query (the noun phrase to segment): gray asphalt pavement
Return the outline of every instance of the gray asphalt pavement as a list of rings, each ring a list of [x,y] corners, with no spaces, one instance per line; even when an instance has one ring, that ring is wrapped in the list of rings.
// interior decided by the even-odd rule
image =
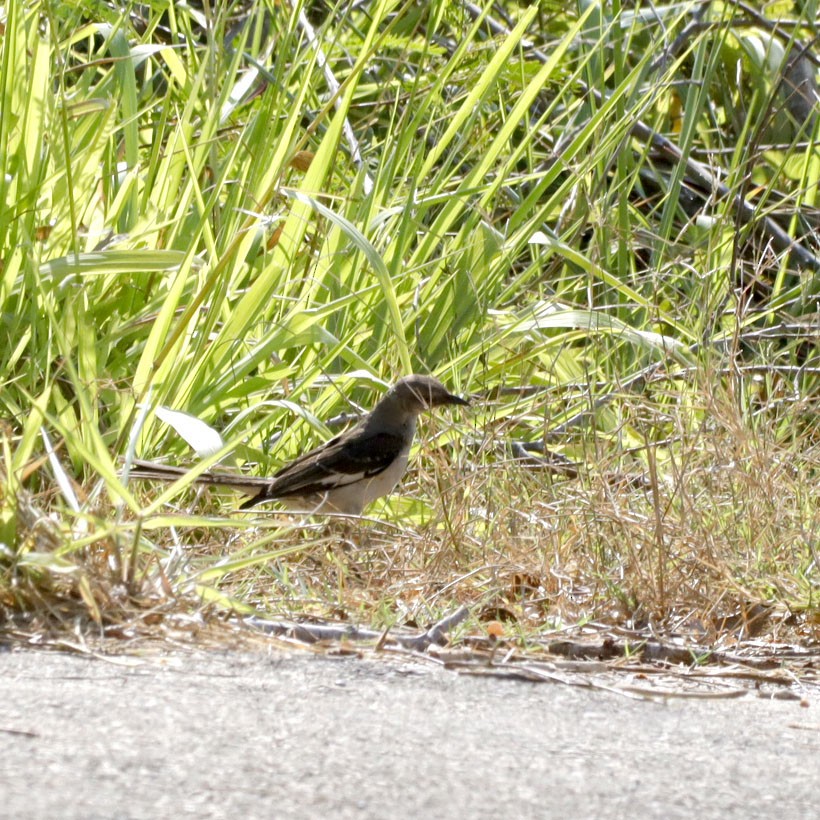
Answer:
[[[54,652],[16,651],[0,653],[0,816],[11,818],[563,818],[815,818],[820,816],[820,704],[758,699],[637,701],[599,691],[461,676],[433,667],[355,659],[318,657],[307,653],[184,653],[112,662]]]

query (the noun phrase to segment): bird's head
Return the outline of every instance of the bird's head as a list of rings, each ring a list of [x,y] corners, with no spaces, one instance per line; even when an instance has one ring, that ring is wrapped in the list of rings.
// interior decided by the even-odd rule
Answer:
[[[428,376],[415,374],[398,380],[386,396],[399,403],[406,412],[419,413],[425,410],[444,405],[469,405],[469,401],[450,393],[437,379]]]

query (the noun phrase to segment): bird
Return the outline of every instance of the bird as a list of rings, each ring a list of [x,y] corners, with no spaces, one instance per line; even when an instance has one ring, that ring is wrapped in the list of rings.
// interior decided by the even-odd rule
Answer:
[[[353,427],[319,446],[297,457],[270,477],[256,477],[216,471],[203,472],[193,483],[231,487],[250,497],[239,506],[243,511],[269,501],[279,501],[292,510],[314,514],[334,513],[358,517],[371,502],[392,492],[405,473],[418,417],[422,412],[444,405],[468,406],[469,401],[451,393],[436,378],[415,374],[398,380],[370,412]],[[149,461],[135,460],[129,475],[133,478],[174,482],[189,471],[185,468],[165,465]]]

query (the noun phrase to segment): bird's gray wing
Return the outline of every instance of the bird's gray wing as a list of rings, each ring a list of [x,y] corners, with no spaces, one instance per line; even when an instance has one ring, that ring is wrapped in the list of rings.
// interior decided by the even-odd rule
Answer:
[[[348,434],[344,434],[303,455],[287,465],[274,475],[269,484],[254,497],[242,505],[249,507],[268,499],[319,494],[377,476],[394,462],[406,445],[405,437],[388,432],[363,434],[355,430]]]

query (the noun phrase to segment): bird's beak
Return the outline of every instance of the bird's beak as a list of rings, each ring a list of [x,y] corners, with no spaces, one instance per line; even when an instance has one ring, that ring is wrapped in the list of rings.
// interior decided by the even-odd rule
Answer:
[[[465,406],[469,406],[471,401],[452,394],[448,394],[446,403],[454,405]]]

